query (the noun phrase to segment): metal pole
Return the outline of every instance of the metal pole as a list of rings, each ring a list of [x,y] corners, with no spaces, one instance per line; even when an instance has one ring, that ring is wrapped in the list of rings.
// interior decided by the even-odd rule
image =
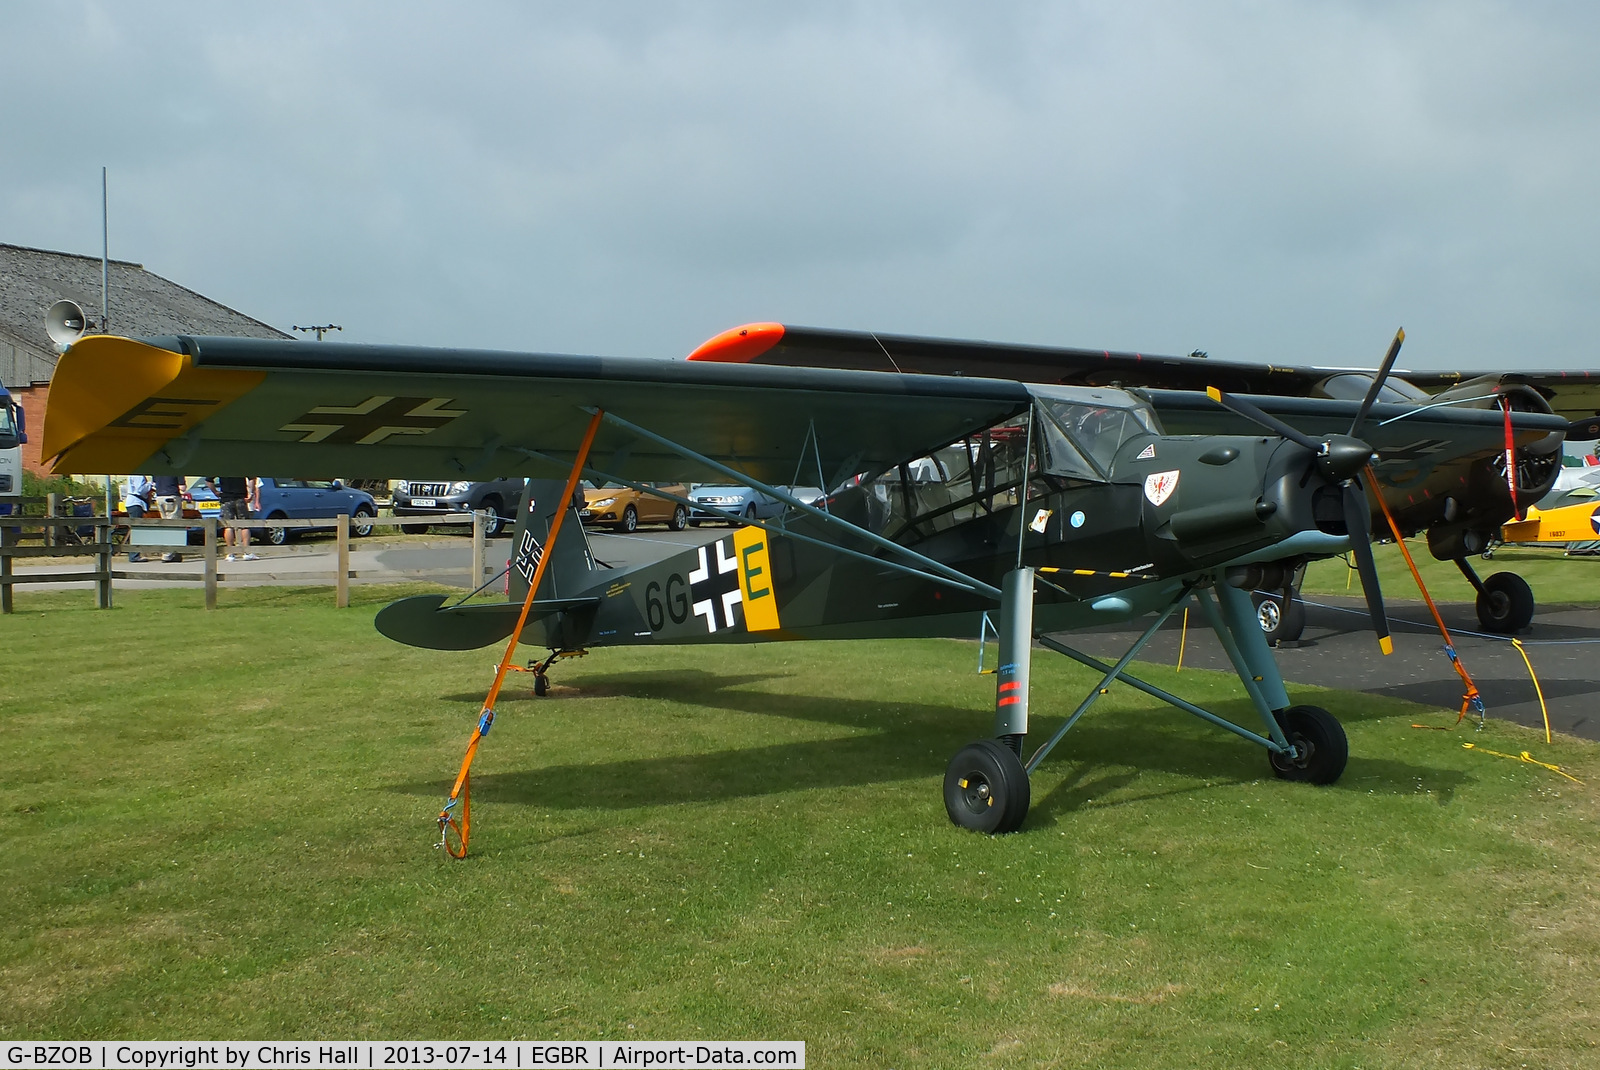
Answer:
[[[102,272],[102,308],[101,333],[109,333],[108,312],[108,262],[109,258],[108,227],[108,181],[107,168],[102,166],[102,213],[103,235]]]

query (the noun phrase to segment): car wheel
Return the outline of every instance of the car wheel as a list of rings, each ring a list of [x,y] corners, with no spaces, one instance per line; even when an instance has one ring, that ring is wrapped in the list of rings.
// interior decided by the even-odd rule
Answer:
[[[636,531],[638,524],[638,516],[636,508],[632,505],[628,505],[624,510],[620,523],[620,527],[623,532],[630,533]]]
[[[1481,626],[1488,632],[1505,635],[1512,634],[1529,626],[1534,613],[1535,601],[1531,588],[1523,578],[1512,572],[1501,572],[1488,577],[1483,583],[1483,588],[1476,601],[1476,607]]]
[[[748,523],[755,521],[757,517],[757,509],[755,503],[751,502],[746,508],[743,515],[744,521]]]
[[[688,516],[686,507],[680,504],[676,506],[669,522],[670,529],[674,531],[680,531],[684,530],[688,523]]]
[[[289,530],[285,526],[268,524],[266,532],[268,541],[274,546],[283,546],[288,542],[290,537]],[[283,513],[275,513],[267,519],[270,520],[286,519]]]
[[[702,521],[698,519],[694,519],[689,521],[690,526],[696,528],[701,527]]]
[[[484,532],[486,537],[491,538],[499,536],[504,530],[506,525],[503,516],[504,506],[498,497],[488,497],[483,503],[482,508],[488,511],[489,515],[486,519]]]
[[[357,507],[352,516],[351,530],[356,537],[366,537],[371,535],[374,529],[371,519],[375,514],[368,506],[362,505]]]

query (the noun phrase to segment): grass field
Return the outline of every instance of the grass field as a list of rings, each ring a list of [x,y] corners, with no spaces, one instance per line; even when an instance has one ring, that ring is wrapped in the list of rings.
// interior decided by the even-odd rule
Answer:
[[[1275,781],[1260,750],[1116,686],[1040,770],[1025,830],[992,840],[950,826],[938,790],[948,756],[987,728],[994,684],[974,675],[971,645],[937,641],[599,652],[562,666],[549,699],[508,691],[475,766],[472,857],[452,864],[433,848],[436,815],[489,682],[495,651],[431,654],[384,641],[369,622],[388,591],[356,588],[357,608],[334,611],[325,591],[226,590],[218,613],[198,611],[195,591],[119,593],[119,609],[98,613],[85,595],[18,595],[19,614],[0,620],[0,817],[10,909],[0,927],[0,1038],[326,1038],[805,1039],[811,1066],[1462,1067],[1600,1066],[1600,859],[1596,859],[1600,747],[1492,722],[1485,733],[1414,731],[1413,721],[1449,724],[1454,715],[1388,700],[1300,689],[1345,720],[1353,754],[1344,780],[1327,790]],[[1089,683],[1066,659],[1039,654],[1034,664],[1035,733],[1051,727]],[[1151,665],[1149,677],[1240,719],[1250,717],[1232,679]],[[1537,767],[1463,749],[1462,742],[1562,763],[1585,787]]]

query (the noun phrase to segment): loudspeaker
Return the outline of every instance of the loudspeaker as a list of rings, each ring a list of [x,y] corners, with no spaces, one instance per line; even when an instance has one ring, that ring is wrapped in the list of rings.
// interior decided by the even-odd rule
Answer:
[[[76,303],[70,300],[63,299],[52,304],[46,312],[46,327],[48,335],[57,346],[64,349],[83,336],[89,325],[83,309]]]

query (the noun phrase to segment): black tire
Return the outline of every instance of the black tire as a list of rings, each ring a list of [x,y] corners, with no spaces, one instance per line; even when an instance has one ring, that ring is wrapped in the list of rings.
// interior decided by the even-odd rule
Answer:
[[[991,834],[1009,833],[1019,828],[1026,816],[1031,799],[1029,778],[1018,757],[1009,747],[995,739],[984,739],[962,748],[950,762],[944,779],[943,792],[947,812],[953,823],[960,827]]]
[[[1336,782],[1346,767],[1348,756],[1348,741],[1342,726],[1327,710],[1314,706],[1304,705],[1290,707],[1279,714],[1278,719],[1288,740],[1299,752],[1299,757],[1292,759],[1286,755],[1269,752],[1269,760],[1276,777],[1289,781],[1326,785]]]
[[[625,507],[620,522],[620,529],[626,533],[631,533],[636,531],[638,526],[638,514],[636,508],[631,504]]]
[[[375,514],[368,506],[362,505],[357,507],[352,515],[351,534],[357,537],[367,537],[371,535],[374,529],[371,519]]]
[[[690,526],[696,528],[701,527],[702,521],[698,519],[694,519],[689,521]]]
[[[746,508],[743,515],[745,523],[753,522],[757,517],[757,511],[755,503],[751,502]]]
[[[534,692],[536,696],[544,697],[547,694],[549,687],[548,677],[544,674],[540,673],[536,673],[534,679]]]
[[[1485,631],[1497,634],[1512,634],[1528,627],[1534,615],[1535,601],[1531,588],[1523,578],[1512,572],[1501,572],[1490,576],[1483,583],[1483,588],[1476,600],[1478,618]]]
[[[429,525],[425,524],[405,524],[401,526],[401,530],[406,534],[410,534],[417,535],[426,534],[429,529]]]
[[[1282,593],[1267,594],[1259,592],[1252,596],[1256,606],[1257,620],[1269,644],[1299,640],[1305,627],[1305,609],[1303,601],[1296,595],[1292,595],[1285,610],[1282,601]]]
[[[486,518],[484,531],[487,538],[497,537],[505,530],[506,524],[502,516],[504,508],[503,504],[499,498],[491,496],[485,499],[481,507],[490,513]]]
[[[290,532],[288,528],[280,525],[274,526],[269,523],[266,528],[266,535],[268,542],[275,546],[284,546],[290,539]],[[268,518],[268,521],[286,519],[283,513],[275,513]]]
[[[670,530],[675,531],[680,531],[684,530],[688,523],[688,512],[686,507],[679,503],[675,508],[669,523]]]

